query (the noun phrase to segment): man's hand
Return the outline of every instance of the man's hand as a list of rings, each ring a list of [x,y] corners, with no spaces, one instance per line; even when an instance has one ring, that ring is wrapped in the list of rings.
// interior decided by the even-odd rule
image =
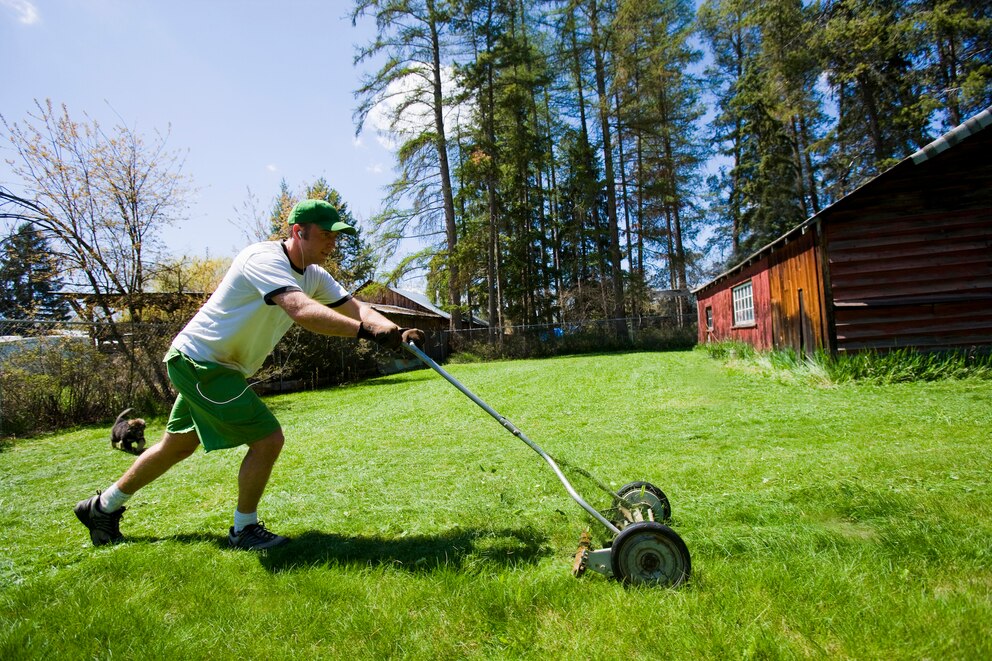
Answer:
[[[357,338],[370,340],[382,347],[391,350],[398,349],[403,341],[403,336],[402,329],[395,324],[387,326],[367,321],[362,321],[357,334]]]
[[[425,338],[423,331],[415,328],[412,329],[406,328],[401,329],[402,343],[408,343],[413,342],[418,348],[423,349]]]

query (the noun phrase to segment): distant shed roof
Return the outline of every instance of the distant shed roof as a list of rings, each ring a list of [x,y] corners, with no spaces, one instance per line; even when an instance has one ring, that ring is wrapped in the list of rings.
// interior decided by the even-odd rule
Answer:
[[[434,304],[426,295],[414,291],[387,286],[380,286],[370,280],[364,283],[355,290],[355,294],[359,295],[364,290],[369,290],[360,296],[380,312],[419,316],[427,318],[439,318],[450,322],[451,315]],[[487,327],[487,322],[473,315],[471,319],[471,324],[476,327]]]
[[[395,292],[407,298],[430,311],[445,318],[450,318],[450,315],[436,306],[428,299],[426,295],[410,290],[395,288],[390,288]]]

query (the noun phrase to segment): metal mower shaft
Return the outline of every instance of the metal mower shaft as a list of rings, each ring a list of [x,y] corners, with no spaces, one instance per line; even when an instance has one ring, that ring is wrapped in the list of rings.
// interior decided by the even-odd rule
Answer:
[[[491,416],[506,429],[525,443],[541,456],[552,469],[572,499],[615,535],[620,534],[620,529],[584,500],[575,490],[552,457],[547,454],[542,448],[531,440],[520,430],[516,426],[468,389],[416,346],[412,343],[403,343],[403,347],[444,378]]]

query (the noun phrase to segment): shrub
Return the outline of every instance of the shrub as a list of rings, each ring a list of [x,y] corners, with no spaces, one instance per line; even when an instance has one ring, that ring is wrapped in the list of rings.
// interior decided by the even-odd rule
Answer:
[[[135,391],[127,368],[114,356],[100,352],[84,338],[49,336],[24,341],[15,346],[8,346],[0,362],[0,432],[6,435],[21,435],[103,420],[128,406],[135,406],[136,396],[144,410],[159,408],[150,397],[140,397],[140,391]]]
[[[293,390],[318,387],[352,381],[380,373],[380,362],[386,360],[379,349],[367,342],[359,342],[352,338],[332,337],[309,332],[294,325],[280,341],[259,372],[251,380],[263,382],[262,389]],[[288,381],[299,387],[286,387]],[[272,387],[281,382],[283,387]]]
[[[645,351],[688,350],[696,344],[696,328],[694,324],[678,325],[671,317],[644,317],[625,320],[628,333],[617,335],[614,321],[598,320],[513,327],[506,332],[493,334],[489,329],[456,332],[449,335],[448,343],[453,354],[451,360],[462,362],[551,357],[551,356],[617,352],[634,350]]]

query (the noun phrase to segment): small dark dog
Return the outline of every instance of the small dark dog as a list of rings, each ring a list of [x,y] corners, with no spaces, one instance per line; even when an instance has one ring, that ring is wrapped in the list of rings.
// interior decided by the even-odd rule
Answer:
[[[112,447],[134,455],[140,455],[145,449],[145,440],[144,433],[146,425],[145,420],[140,418],[123,419],[133,409],[129,408],[119,414],[113,426],[111,434],[111,443]]]

